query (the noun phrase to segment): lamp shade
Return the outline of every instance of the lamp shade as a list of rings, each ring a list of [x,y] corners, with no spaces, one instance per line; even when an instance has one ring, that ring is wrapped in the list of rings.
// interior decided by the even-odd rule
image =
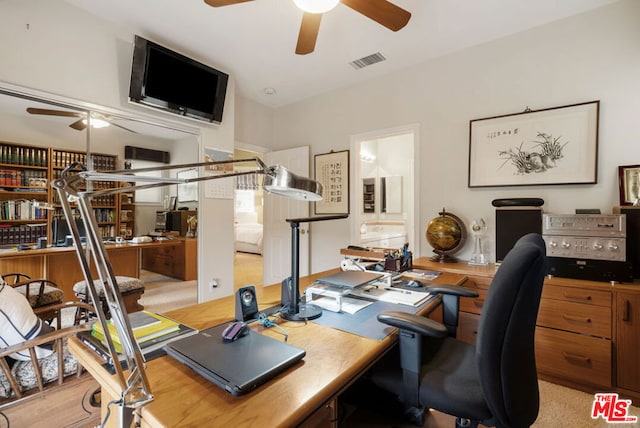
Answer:
[[[293,0],[297,7],[305,12],[312,13],[323,13],[328,11],[334,8],[339,2],[339,0]]]
[[[293,174],[281,165],[277,165],[266,169],[264,176],[263,187],[267,192],[297,200],[318,201],[322,199],[322,185],[314,180]]]

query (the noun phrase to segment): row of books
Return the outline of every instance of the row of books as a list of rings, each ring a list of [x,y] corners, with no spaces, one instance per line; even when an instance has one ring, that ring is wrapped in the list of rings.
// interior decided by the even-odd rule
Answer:
[[[0,186],[27,186],[42,187],[46,189],[47,182],[46,175],[46,171],[42,170],[22,170],[0,169]]]
[[[34,243],[38,241],[38,238],[47,236],[47,225],[45,224],[13,226],[6,224],[0,224],[0,245],[15,244],[23,244]]]
[[[0,163],[32,166],[47,167],[47,148],[41,148],[19,147],[14,146],[0,145]]]
[[[78,153],[54,150],[53,155],[53,167],[63,168],[73,163],[78,163],[83,165],[87,165],[87,157],[85,153]],[[99,155],[92,155],[93,169],[98,170],[116,170],[115,158],[111,156]]]
[[[171,341],[197,333],[198,331],[162,315],[146,311],[140,311],[129,314],[129,318],[134,336],[144,356],[147,361],[158,356],[164,355],[163,346]],[[91,331],[82,332],[77,335],[80,341],[92,350],[105,362],[105,366],[109,369],[113,368],[114,362],[107,345],[104,331],[100,322],[95,322]],[[118,354],[118,360],[122,363],[125,359],[123,352],[122,343],[114,325],[109,320],[107,328]]]
[[[47,210],[36,206],[35,201],[25,200],[7,200],[5,201],[0,201],[0,220],[43,220],[47,218]]]

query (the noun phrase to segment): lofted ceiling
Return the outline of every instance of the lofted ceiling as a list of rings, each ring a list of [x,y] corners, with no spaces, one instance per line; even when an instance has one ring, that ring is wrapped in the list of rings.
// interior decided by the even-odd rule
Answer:
[[[341,4],[323,16],[314,53],[296,56],[295,51],[302,14],[291,0],[255,0],[217,8],[210,7],[201,0],[65,0],[69,3],[104,19],[121,25],[130,31],[229,73],[235,80],[237,94],[271,107],[279,107],[408,67],[441,56],[609,4],[619,0],[390,0],[396,5],[410,12],[412,16],[407,26],[395,33]],[[379,52],[385,57],[385,61],[360,69],[351,66],[350,62]]]

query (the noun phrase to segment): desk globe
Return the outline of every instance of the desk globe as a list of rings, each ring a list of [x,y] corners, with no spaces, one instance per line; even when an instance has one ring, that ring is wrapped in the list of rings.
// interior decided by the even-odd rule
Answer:
[[[441,263],[456,262],[457,260],[453,255],[461,250],[465,242],[467,234],[466,229],[462,220],[454,214],[446,212],[444,208],[439,214],[439,216],[429,221],[426,230],[426,238],[429,244],[433,247],[433,252],[437,254],[430,259]]]

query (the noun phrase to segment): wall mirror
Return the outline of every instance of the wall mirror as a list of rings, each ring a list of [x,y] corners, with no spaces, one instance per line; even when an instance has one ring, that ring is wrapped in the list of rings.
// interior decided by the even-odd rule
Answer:
[[[55,150],[85,152],[96,154],[102,153],[117,156],[116,169],[124,169],[124,146],[126,145],[166,151],[170,153],[172,164],[197,162],[199,158],[199,135],[196,129],[184,128],[150,120],[131,114],[93,107],[84,107],[85,103],[58,102],[47,97],[0,82],[0,142],[11,144],[40,147],[50,147]],[[156,201],[145,203],[137,203],[134,195],[126,195],[127,202],[132,201],[131,208],[123,209],[126,221],[131,221],[130,234],[145,234],[154,229],[155,223],[155,211],[162,209],[162,196]],[[105,227],[119,224],[119,213],[115,211],[118,204],[105,205]],[[176,196],[176,186],[169,186],[165,191],[168,197]],[[90,156],[86,161],[90,169],[98,169],[101,165],[91,165]],[[2,163],[2,169],[11,169],[10,164]],[[191,202],[190,210],[197,208],[197,202]],[[132,167],[142,166],[136,164],[134,159]],[[53,174],[60,173],[55,168]],[[115,230],[113,234],[118,234],[120,230]],[[79,161],[86,159],[78,157]],[[109,211],[112,205],[113,213]]]
[[[417,238],[414,239],[415,231],[414,219],[416,206],[414,202],[415,198],[414,150],[417,130],[413,127],[354,137],[354,151],[359,157],[356,162],[354,178],[356,183],[361,183],[361,191],[357,193],[355,203],[357,207],[356,214],[356,226],[352,232],[352,241],[365,246],[380,247],[400,247],[406,242],[417,246]]]

